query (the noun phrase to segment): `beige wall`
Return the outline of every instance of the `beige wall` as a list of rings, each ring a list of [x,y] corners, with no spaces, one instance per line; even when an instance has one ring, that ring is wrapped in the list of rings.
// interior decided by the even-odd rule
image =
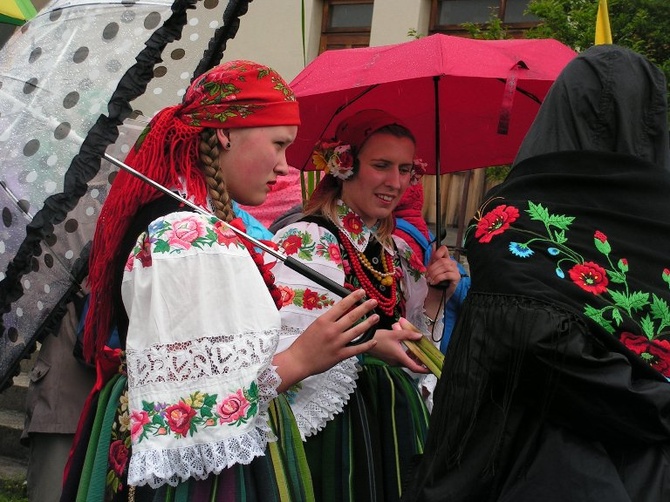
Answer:
[[[240,20],[240,26],[237,36],[229,42],[224,56],[226,60],[244,58],[255,60],[272,66],[290,82],[304,67],[303,60],[301,16],[301,0],[254,0],[249,3],[248,12]],[[374,5],[370,45],[376,46],[409,41],[408,32],[412,28],[422,35],[426,35],[429,21],[430,0],[376,0]],[[321,28],[323,0],[305,0],[305,14],[306,64],[318,55]]]

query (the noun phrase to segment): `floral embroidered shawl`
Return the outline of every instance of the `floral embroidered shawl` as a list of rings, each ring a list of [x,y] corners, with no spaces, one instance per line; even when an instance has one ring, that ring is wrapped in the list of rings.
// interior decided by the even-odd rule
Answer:
[[[617,46],[606,48],[594,47],[574,60],[556,81],[524,142],[509,177],[488,194],[467,234],[468,259],[471,265],[473,291],[520,294],[558,303],[575,311],[589,321],[596,335],[618,340],[620,349],[637,364],[642,362],[670,378],[670,180],[665,82],[662,73],[641,57]]]

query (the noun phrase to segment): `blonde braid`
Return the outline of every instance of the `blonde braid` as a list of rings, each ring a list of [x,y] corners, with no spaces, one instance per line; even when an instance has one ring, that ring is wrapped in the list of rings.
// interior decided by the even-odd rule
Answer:
[[[220,169],[218,160],[220,152],[219,147],[219,143],[215,129],[207,128],[202,131],[200,135],[201,140],[199,145],[200,159],[208,188],[208,192],[213,204],[214,214],[223,221],[230,222],[234,217],[231,199],[228,193],[227,188]]]

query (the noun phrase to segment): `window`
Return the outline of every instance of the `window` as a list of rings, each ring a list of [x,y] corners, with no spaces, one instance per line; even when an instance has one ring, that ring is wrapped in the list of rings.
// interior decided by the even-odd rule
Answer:
[[[461,25],[465,23],[475,23],[482,24],[487,23],[493,11],[501,18],[506,27],[512,35],[520,35],[522,31],[536,25],[539,19],[531,14],[524,14],[530,0],[432,0],[431,15],[431,33],[440,32],[451,34],[464,34],[468,33]]]
[[[369,46],[373,7],[373,0],[326,0],[324,3],[320,52],[331,49],[336,49],[356,47],[365,47]]]

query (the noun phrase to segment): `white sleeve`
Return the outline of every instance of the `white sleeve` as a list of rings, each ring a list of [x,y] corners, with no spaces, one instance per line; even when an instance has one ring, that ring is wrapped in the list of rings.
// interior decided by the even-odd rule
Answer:
[[[279,378],[270,364],[278,341],[279,313],[257,268],[247,250],[230,230],[225,230],[210,217],[190,212],[179,212],[155,220],[140,237],[126,264],[122,286],[122,295],[129,319],[126,352],[129,396],[128,413],[132,444],[128,481],[130,485],[174,485],[191,477],[201,479],[237,463],[248,464],[255,457],[264,454],[267,443],[274,438],[267,424],[267,405],[276,395]]]
[[[292,387],[286,392],[302,436],[307,437],[322,429],[329,420],[342,411],[355,389],[355,382],[359,368],[357,358],[353,357],[341,362],[321,374],[310,376]],[[282,292],[283,304],[281,310],[282,324],[278,351],[283,351],[316,319],[341,298],[287,267],[282,263],[278,263],[275,268],[276,283]],[[279,231],[273,239],[286,254],[302,262],[339,284],[344,284],[345,277],[337,238],[328,230],[314,223],[297,222]]]

